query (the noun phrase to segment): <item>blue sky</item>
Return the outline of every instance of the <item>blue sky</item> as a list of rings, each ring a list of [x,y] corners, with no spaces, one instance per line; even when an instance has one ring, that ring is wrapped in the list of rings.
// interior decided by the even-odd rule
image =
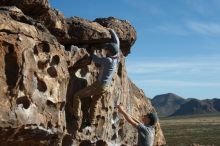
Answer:
[[[120,19],[127,19],[136,28],[137,34],[137,40],[132,49],[131,54],[126,58],[128,74],[130,78],[136,85],[144,90],[146,95],[152,98],[156,95],[172,92],[186,98],[197,98],[201,99],[210,98],[220,98],[220,16],[220,0],[135,0],[113,0],[109,1],[105,0],[82,0],[78,1],[66,0],[64,1],[50,0],[51,5],[63,12],[66,17],[77,16],[91,20],[96,18],[113,16]]]

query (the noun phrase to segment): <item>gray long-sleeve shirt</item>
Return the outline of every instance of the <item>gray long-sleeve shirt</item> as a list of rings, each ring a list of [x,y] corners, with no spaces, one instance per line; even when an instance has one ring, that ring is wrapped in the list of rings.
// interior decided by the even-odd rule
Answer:
[[[110,84],[117,67],[118,62],[118,58],[112,59],[114,58],[108,57],[98,57],[98,56],[93,54],[92,56],[92,60],[96,63],[100,64],[101,65],[101,69],[98,79],[101,83],[104,86],[108,86]],[[116,52],[118,52],[115,56],[119,57],[119,52],[120,44],[119,39],[117,35],[113,29],[110,29],[111,36],[112,40],[111,43],[114,43],[117,47],[118,51]]]
[[[138,134],[138,146],[153,146],[155,131],[154,127],[153,126],[140,124],[140,125],[137,126]]]
[[[99,57],[96,55],[92,55],[92,60],[96,63],[97,63],[101,65],[101,69],[98,79],[101,83],[104,86],[108,86],[110,84],[117,67],[118,61],[118,59],[113,59],[109,57]]]

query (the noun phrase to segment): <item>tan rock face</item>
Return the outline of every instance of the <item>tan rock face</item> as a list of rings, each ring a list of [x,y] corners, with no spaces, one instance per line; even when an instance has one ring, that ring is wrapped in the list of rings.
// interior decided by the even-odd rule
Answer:
[[[61,51],[61,45],[57,43],[56,39],[47,32],[42,31],[34,25],[22,22],[11,17],[17,14],[18,18],[25,16],[21,13],[17,13],[16,9],[14,8],[9,11],[5,10],[1,10],[0,15],[0,62],[1,66],[0,77],[0,82],[1,86],[0,93],[0,105],[1,119],[0,123],[1,127],[1,144],[15,144],[16,142],[23,141],[27,142],[35,139],[39,141],[32,141],[35,143],[40,143],[40,140],[46,141],[45,144],[51,143],[52,141],[56,141],[57,137],[63,134],[66,126],[65,115],[65,109],[66,93],[69,76],[65,59]],[[30,17],[28,21],[34,22]]]
[[[15,6],[22,10],[25,14],[31,16],[36,17],[43,14],[44,13],[49,9],[50,9],[50,4],[49,6],[48,0],[2,0],[0,4],[0,6]]]
[[[57,10],[52,8],[50,8],[44,13],[35,17],[35,19],[39,21],[46,26],[51,33],[56,37],[58,41],[63,43],[64,42],[69,39],[68,33],[67,30],[67,26],[66,21],[63,14]]]
[[[122,103],[129,113],[137,118],[142,115],[155,110],[148,99],[147,99],[142,90],[138,89],[128,78],[126,73],[125,60],[123,53],[120,54],[120,59],[118,68],[108,92],[98,103],[98,113],[96,117],[96,125],[84,127],[88,118],[90,105],[92,99],[90,97],[82,99],[82,123],[80,131],[76,134],[73,128],[72,110],[72,100],[73,96],[77,91],[94,82],[99,72],[99,66],[93,63],[87,66],[81,66],[79,70],[75,73],[69,73],[68,68],[75,64],[93,49],[98,55],[102,56],[106,53],[102,45],[97,45],[97,42],[82,43],[77,46],[62,46],[55,37],[40,23],[29,17],[24,15],[20,10],[14,7],[0,8],[0,86],[0,115],[1,119],[0,124],[0,137],[1,145],[20,145],[24,146],[35,145],[44,146],[49,145],[78,146],[76,145],[87,146],[93,145],[100,146],[129,146],[134,145],[137,141],[137,131],[120,116],[115,109],[115,104]],[[73,30],[70,34],[79,40],[88,40],[88,35],[101,42],[102,38],[110,37],[108,31],[102,26],[97,23],[84,20],[80,18],[72,18],[68,26],[75,27],[82,26],[79,28],[83,33],[74,32]],[[157,131],[157,135],[155,141],[155,145],[163,145],[165,141],[158,122]],[[98,35],[92,35],[94,31]]]

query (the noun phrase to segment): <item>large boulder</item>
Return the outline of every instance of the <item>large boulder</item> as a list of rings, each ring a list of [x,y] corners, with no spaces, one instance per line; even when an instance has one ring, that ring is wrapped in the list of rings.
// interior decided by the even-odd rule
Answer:
[[[90,97],[82,99],[82,123],[80,131],[77,134],[73,127],[74,121],[72,117],[72,99],[74,94],[79,90],[91,84],[95,81],[100,69],[98,65],[94,63],[86,66],[80,66],[79,61],[93,49],[98,56],[104,56],[106,52],[103,46],[97,46],[97,43],[106,43],[109,33],[105,28],[97,23],[77,18],[71,18],[68,22],[69,27],[67,32],[74,36],[74,39],[79,41],[72,44],[67,48],[60,44],[59,37],[53,35],[45,26],[48,23],[42,23],[23,14],[23,12],[15,7],[2,7],[0,10],[0,83],[0,115],[1,119],[0,124],[0,145],[20,145],[25,146],[34,145],[38,146],[57,145],[69,146],[84,145],[88,146],[93,145],[99,146],[132,145],[137,142],[137,131],[122,118],[115,108],[116,104],[121,103],[130,114],[137,118],[140,116],[149,112],[155,111],[151,103],[141,90],[134,85],[128,78],[126,70],[125,57],[121,52],[118,68],[108,92],[98,103],[98,112],[96,118],[96,125],[88,126],[84,126],[88,119],[90,105],[92,98]],[[156,128],[157,132],[155,140],[155,145],[164,145],[165,141],[162,132],[158,123]],[[79,68],[75,73],[69,72],[69,68],[77,63]],[[72,27],[78,28],[75,33],[68,30]],[[81,29],[82,32],[76,32]],[[93,38],[89,41],[89,37]]]

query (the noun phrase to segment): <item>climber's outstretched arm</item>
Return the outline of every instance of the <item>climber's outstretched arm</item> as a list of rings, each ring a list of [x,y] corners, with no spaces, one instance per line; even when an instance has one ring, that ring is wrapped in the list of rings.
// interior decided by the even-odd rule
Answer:
[[[136,127],[141,123],[139,121],[129,115],[124,109],[121,105],[118,105],[117,107],[119,112],[124,116],[124,117],[132,126]]]
[[[85,55],[82,59],[78,60],[74,65],[68,68],[68,69],[70,73],[71,75],[71,73],[75,73],[78,69],[82,68],[90,64],[91,64],[91,62],[92,58],[87,55]]]
[[[142,122],[139,121],[135,118],[131,116],[131,118],[135,121],[140,124]]]
[[[118,47],[119,48],[120,48],[119,44],[120,46],[120,42],[119,39],[116,33],[113,29],[109,29],[109,31],[111,34],[112,42],[116,44]]]

